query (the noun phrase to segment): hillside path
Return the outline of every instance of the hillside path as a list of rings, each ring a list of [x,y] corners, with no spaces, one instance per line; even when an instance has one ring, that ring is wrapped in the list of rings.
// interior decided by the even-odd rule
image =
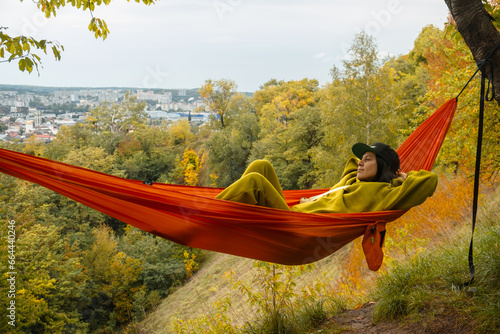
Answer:
[[[393,322],[382,322],[375,324],[373,322],[373,312],[376,302],[369,302],[356,309],[351,309],[344,312],[327,320],[324,325],[328,328],[335,328],[335,333],[386,334],[412,334],[417,333],[440,334],[462,334],[471,333],[471,331],[458,323],[458,317],[445,313],[436,315],[433,319],[429,319],[417,323]]]

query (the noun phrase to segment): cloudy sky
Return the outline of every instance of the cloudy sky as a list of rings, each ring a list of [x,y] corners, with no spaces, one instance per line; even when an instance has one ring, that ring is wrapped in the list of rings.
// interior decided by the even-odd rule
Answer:
[[[51,55],[43,55],[40,75],[20,72],[16,63],[0,63],[0,84],[17,84],[65,87],[73,86],[88,87],[185,88],[198,88],[208,79],[231,79],[237,83],[239,91],[254,91],[271,78],[284,80],[317,79],[323,84],[330,80],[329,71],[333,65],[340,66],[356,33],[364,29],[376,38],[380,53],[393,55],[406,54],[413,46],[413,42],[424,26],[432,24],[442,28],[449,12],[443,0],[360,0],[356,1],[320,0],[305,1],[251,0],[161,0],[151,6],[114,0],[111,5],[98,8],[93,15],[106,20],[111,33],[105,41],[95,39],[88,29],[90,14],[70,7],[62,9],[55,18],[45,19],[31,0],[2,0],[0,4],[0,26],[8,27],[7,32],[12,35],[30,35],[39,39],[58,40],[65,48],[60,62],[54,61]]]

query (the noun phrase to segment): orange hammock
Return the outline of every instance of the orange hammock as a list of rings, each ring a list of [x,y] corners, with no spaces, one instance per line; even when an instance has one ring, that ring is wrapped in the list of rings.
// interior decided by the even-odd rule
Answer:
[[[213,199],[222,189],[216,188],[182,186],[156,183],[152,186],[144,185],[141,181],[125,179],[62,163],[7,150],[0,149],[0,171],[5,173],[43,186],[137,228],[183,245],[246,257],[259,260],[289,265],[298,265],[317,261],[331,254],[358,237],[364,234],[363,245],[369,268],[376,271],[381,264],[383,256],[381,248],[383,243],[379,232],[385,230],[385,223],[394,221],[406,211],[394,211],[340,214],[306,214]],[[402,171],[431,169],[453,117],[457,103],[455,98],[445,104],[415,130],[398,150]],[[288,205],[295,205],[302,196],[312,196],[322,193],[325,189],[308,190],[289,190],[284,192]]]

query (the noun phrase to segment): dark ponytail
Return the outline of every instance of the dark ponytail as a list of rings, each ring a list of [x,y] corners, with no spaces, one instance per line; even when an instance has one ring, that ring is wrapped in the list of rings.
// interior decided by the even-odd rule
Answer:
[[[372,181],[373,182],[384,182],[391,183],[392,179],[396,178],[395,172],[391,171],[391,170],[386,161],[377,155],[376,157],[377,167],[377,173],[375,177]]]

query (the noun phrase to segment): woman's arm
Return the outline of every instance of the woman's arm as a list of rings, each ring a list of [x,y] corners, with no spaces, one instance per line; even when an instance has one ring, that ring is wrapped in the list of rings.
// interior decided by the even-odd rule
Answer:
[[[357,169],[358,159],[357,159],[353,157],[349,159],[348,160],[342,174],[341,180],[331,188],[330,189],[330,190],[343,187],[349,184],[351,184],[355,182],[356,172],[357,174]],[[300,204],[304,203],[313,202],[318,197],[314,198],[310,198],[302,197],[299,202]]]
[[[425,170],[419,171],[411,171],[407,174],[400,171],[397,180],[402,181],[401,185],[392,188],[384,200],[384,207],[387,209],[410,209],[410,208],[421,204],[429,197],[433,194],[437,186],[438,178],[436,174]]]

